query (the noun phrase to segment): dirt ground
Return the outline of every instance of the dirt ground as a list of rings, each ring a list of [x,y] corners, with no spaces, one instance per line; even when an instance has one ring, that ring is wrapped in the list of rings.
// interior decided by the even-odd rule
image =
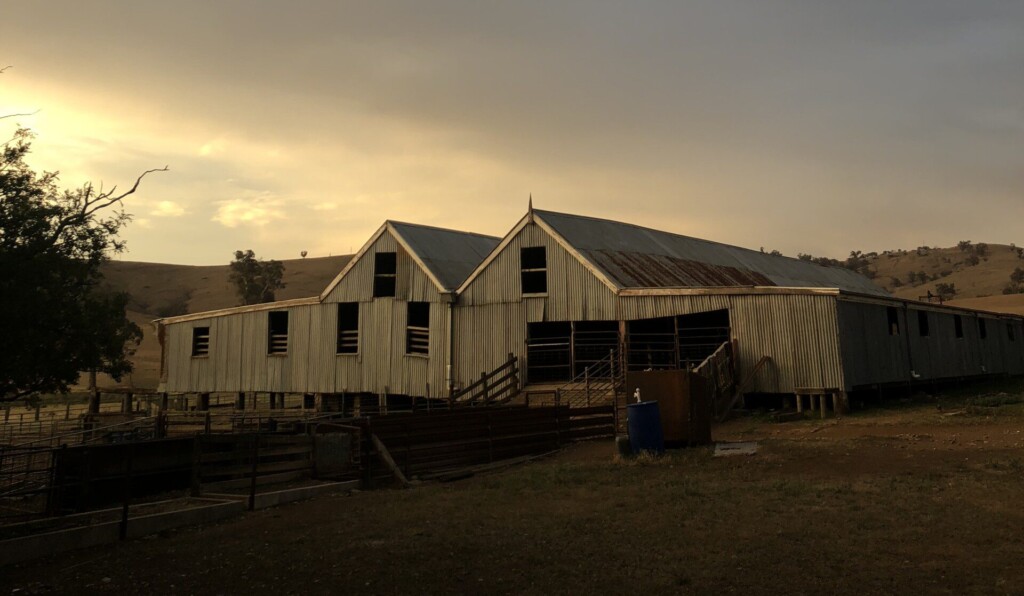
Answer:
[[[658,459],[615,460],[611,440],[578,444],[548,459],[452,483],[333,496],[249,514],[205,527],[187,529],[0,570],[0,593],[365,594],[451,593],[516,594],[646,593],[651,594],[979,594],[1024,593],[1024,408],[1018,399],[997,399],[985,407],[921,404],[870,410],[843,418],[775,424],[759,417],[734,420],[715,429],[716,441],[758,441],[757,455],[715,458],[712,448],[681,450]]]

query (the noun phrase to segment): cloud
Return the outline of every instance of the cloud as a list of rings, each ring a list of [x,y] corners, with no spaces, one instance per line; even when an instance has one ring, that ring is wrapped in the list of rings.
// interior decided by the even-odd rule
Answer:
[[[179,217],[186,214],[186,210],[180,205],[172,201],[163,200],[157,203],[157,207],[149,213],[154,217]]]
[[[199,156],[205,156],[203,157],[221,154],[225,152],[227,144],[223,138],[212,140],[202,145],[198,151]]]
[[[211,219],[230,229],[243,225],[263,227],[272,221],[286,219],[280,200],[274,198],[254,197],[252,198],[239,198],[218,202],[217,214]]]

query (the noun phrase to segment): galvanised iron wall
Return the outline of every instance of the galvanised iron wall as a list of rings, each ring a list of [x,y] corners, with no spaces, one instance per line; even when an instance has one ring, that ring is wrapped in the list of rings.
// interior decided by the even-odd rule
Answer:
[[[167,390],[171,392],[269,391],[280,392],[364,392],[427,395],[442,395],[445,390],[445,370],[449,351],[448,338],[449,307],[446,298],[386,230],[321,303],[281,308],[289,312],[288,354],[272,355],[267,353],[268,311],[236,313],[168,325],[165,342],[167,354]],[[430,301],[430,341],[427,356],[405,354],[407,301]],[[336,354],[337,336],[337,307],[338,302],[359,302],[359,352],[355,354]],[[374,255],[378,252],[397,252],[396,298],[373,298]],[[205,357],[191,357],[192,328],[210,326],[210,354]]]

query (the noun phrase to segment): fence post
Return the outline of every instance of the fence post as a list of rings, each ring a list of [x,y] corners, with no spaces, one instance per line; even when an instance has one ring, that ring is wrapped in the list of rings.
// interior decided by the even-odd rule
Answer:
[[[248,502],[248,510],[252,512],[255,508],[255,502],[257,482],[259,451],[259,443],[260,435],[258,431],[252,437],[251,457],[252,461],[250,477],[250,488]]]
[[[40,419],[41,405],[38,401],[35,405],[34,412],[34,420],[38,422]]]
[[[128,455],[126,463],[126,470],[123,482],[123,501],[121,519],[119,527],[119,537],[121,541],[126,540],[127,536],[129,509],[131,498],[131,484],[136,445],[134,442],[128,444]]]
[[[201,474],[202,452],[202,437],[197,435],[193,440],[193,455],[192,468],[191,491],[191,496],[196,497],[201,496]]]
[[[518,359],[514,353],[509,353],[509,362],[512,362],[511,380],[512,386],[512,395],[518,394],[521,387],[519,381],[519,376]]]
[[[204,426],[204,430],[205,434],[210,434],[211,430],[211,414],[208,409],[205,413]]]
[[[487,419],[488,445],[489,453],[489,457],[488,462],[492,464],[494,460],[493,439],[493,432],[491,420],[491,413],[492,412],[488,411],[486,421]]]
[[[373,485],[373,480],[372,463],[373,457],[371,447],[372,429],[370,419],[366,418],[362,428],[364,434],[361,438],[362,449],[361,457],[364,469],[364,489],[372,489]]]
[[[485,405],[489,400],[489,394],[488,379],[486,371],[481,373],[481,379],[482,389],[481,398]]]
[[[70,413],[71,405],[69,401],[66,405],[65,416],[65,421],[69,420],[70,418]]]
[[[90,396],[88,407],[88,414],[94,414],[99,413],[100,409],[100,405],[101,397],[99,389],[95,389]]]
[[[590,378],[589,374],[590,366],[586,367],[584,372],[585,380],[585,392],[586,404],[589,408],[590,404]]]

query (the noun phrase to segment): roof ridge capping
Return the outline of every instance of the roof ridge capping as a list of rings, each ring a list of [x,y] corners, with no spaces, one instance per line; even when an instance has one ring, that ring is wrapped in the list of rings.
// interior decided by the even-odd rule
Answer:
[[[394,226],[405,226],[445,232],[456,234],[466,235],[489,239],[500,240],[502,237],[475,232],[453,229],[436,226],[402,221],[387,219],[384,224],[390,224]]]

